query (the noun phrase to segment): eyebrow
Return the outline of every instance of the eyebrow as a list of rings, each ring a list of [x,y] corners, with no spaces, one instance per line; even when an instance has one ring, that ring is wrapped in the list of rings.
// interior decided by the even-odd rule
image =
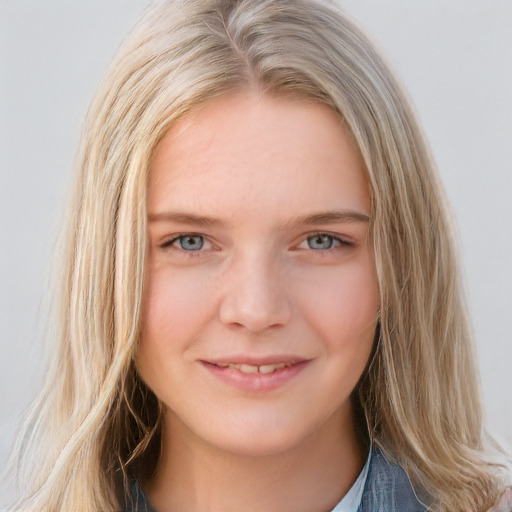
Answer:
[[[329,224],[355,222],[369,222],[369,215],[360,212],[349,210],[335,210],[333,211],[326,211],[304,216],[294,219],[288,224],[295,225],[314,225]]]
[[[193,225],[200,227],[220,227],[227,226],[229,223],[220,219],[211,217],[198,215],[184,212],[162,212],[147,215],[149,222],[173,222],[181,224]]]
[[[286,228],[304,225],[315,225],[356,222],[369,222],[370,218],[367,214],[351,210],[332,210],[306,215],[292,219],[284,224]],[[185,212],[160,212],[147,215],[149,222],[172,222],[200,227],[229,227],[231,223],[222,219],[194,214]]]

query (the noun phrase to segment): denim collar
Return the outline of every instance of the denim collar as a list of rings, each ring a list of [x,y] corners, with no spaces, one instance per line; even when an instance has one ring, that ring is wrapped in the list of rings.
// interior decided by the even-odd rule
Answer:
[[[425,512],[428,508],[421,503],[414,491],[410,481],[403,468],[399,465],[388,460],[379,448],[373,446],[372,451],[372,457],[369,471],[358,512]]]

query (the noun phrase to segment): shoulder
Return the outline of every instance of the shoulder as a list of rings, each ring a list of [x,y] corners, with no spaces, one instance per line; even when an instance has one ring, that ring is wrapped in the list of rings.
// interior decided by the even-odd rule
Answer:
[[[378,448],[374,447],[372,450],[371,461],[367,479],[365,485],[361,502],[358,512],[425,512],[428,508],[420,502],[414,491],[410,481],[404,469],[399,465],[388,460]]]

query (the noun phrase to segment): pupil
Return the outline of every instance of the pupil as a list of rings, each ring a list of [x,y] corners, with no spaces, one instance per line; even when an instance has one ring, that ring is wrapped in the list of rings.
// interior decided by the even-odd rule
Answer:
[[[308,239],[308,244],[311,249],[331,249],[333,242],[332,236],[328,235],[317,235]]]
[[[199,250],[201,249],[203,245],[203,241],[202,237],[198,236],[186,236],[188,237],[184,237],[180,240],[180,244],[183,250]]]

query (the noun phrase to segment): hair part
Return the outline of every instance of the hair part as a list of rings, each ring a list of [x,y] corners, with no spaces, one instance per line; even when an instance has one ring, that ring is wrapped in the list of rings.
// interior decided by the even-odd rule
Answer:
[[[366,418],[371,439],[405,468],[418,492],[431,501],[432,511],[482,510],[490,506],[497,491],[496,468],[484,457],[482,422],[472,344],[460,281],[451,217],[426,144],[404,93],[366,37],[334,7],[320,0],[185,0],[160,2],[151,7],[121,47],[88,113],[77,159],[74,192],[68,208],[56,268],[59,281],[56,326],[57,345],[45,385],[26,422],[18,447],[21,467],[28,470],[29,492],[17,509],[70,512],[117,511],[133,475],[147,476],[157,465],[163,411],[155,396],[138,378],[133,362],[140,336],[146,243],[146,190],[152,151],[170,126],[211,99],[245,88],[261,94],[291,95],[324,103],[334,109],[348,128],[365,163],[372,202],[371,229],[380,294],[380,322],[374,357],[355,393]]]

